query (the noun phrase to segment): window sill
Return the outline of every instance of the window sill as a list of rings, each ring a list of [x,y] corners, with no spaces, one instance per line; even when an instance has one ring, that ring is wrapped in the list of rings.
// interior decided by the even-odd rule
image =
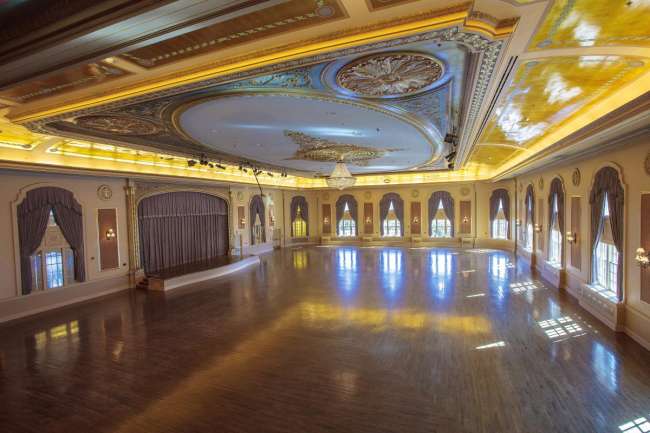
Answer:
[[[559,271],[564,269],[561,263],[546,261],[547,265],[552,268]]]
[[[617,304],[619,303],[616,293],[599,286],[591,284],[588,284],[584,286],[594,293],[612,303]]]

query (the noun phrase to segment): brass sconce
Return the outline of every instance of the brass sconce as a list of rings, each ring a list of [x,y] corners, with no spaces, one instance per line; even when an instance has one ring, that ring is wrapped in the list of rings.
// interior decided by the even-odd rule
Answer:
[[[106,232],[106,238],[107,240],[111,240],[115,238],[116,236],[116,234],[113,228],[109,228]]]
[[[521,226],[522,223],[520,219],[516,219],[515,221],[515,225],[518,227]]]
[[[568,243],[572,244],[577,242],[577,234],[573,232],[567,231],[566,234],[566,239]]]
[[[420,220],[418,216],[414,216],[412,221],[414,225],[415,224],[417,224],[421,221]]]
[[[240,225],[241,227],[245,227],[246,222],[245,218],[241,218],[240,221]]]
[[[371,217],[366,217],[365,222],[367,224],[372,224],[372,220]]]
[[[325,225],[329,225],[330,224],[330,220],[329,217],[324,217],[323,222]]]
[[[635,260],[639,266],[644,268],[648,266],[650,263],[650,253],[646,252],[644,248],[641,247],[636,250]]]
[[[465,216],[462,219],[462,223],[467,224],[469,221],[469,217]]]
[[[540,233],[542,230],[542,226],[538,224],[535,224],[534,227],[534,231],[538,233]]]

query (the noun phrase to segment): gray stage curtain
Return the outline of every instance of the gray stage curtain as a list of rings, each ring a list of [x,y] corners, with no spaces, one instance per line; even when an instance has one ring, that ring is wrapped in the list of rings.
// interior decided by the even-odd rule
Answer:
[[[491,236],[494,236],[492,223],[496,217],[498,211],[499,201],[501,201],[503,205],[503,212],[508,224],[507,239],[510,239],[510,211],[509,194],[506,189],[498,189],[493,191],[490,197],[489,211],[490,223],[490,230]]]
[[[534,227],[535,221],[535,201],[533,187],[532,185],[528,185],[526,192],[525,198],[526,214],[526,218],[523,232],[525,237],[527,235],[526,227],[530,222]],[[530,202],[530,208],[528,207]]]
[[[400,222],[400,236],[404,236],[404,203],[399,194],[395,193],[386,193],[382,198],[379,204],[380,216],[380,224],[382,237],[385,234],[384,231],[383,221],[387,218],[391,200],[393,203],[394,209],[396,216]]]
[[[74,255],[74,270],[75,280],[80,282],[85,281],[85,271],[83,237],[83,222],[81,205],[74,199],[72,192],[61,188],[53,187],[44,187],[34,189],[28,192],[24,200],[19,204],[17,212],[18,216],[19,242],[21,261],[21,285],[23,294],[31,293],[32,279],[30,257],[38,248],[46,231],[50,210],[52,210],[56,221],[65,239],[69,243]]]
[[[251,245],[254,238],[254,224],[258,215],[262,228],[262,241],[266,243],[266,235],[265,212],[265,208],[263,200],[261,195],[256,195],[251,199],[250,206],[250,227]]]
[[[228,254],[229,235],[228,228],[228,210],[226,200],[204,193],[184,191],[160,194],[143,199],[138,206],[138,216],[141,252],[141,261],[147,274],[164,269],[180,265],[209,259]]]
[[[293,196],[290,206],[290,218],[291,224],[295,220],[297,212],[297,208],[300,207],[301,211],[302,217],[305,221],[306,225],[306,233],[309,237],[309,226],[308,209],[308,205],[305,197],[301,196]],[[291,233],[294,237],[293,228],[293,224],[291,225]]]
[[[436,191],[430,196],[428,204],[429,218],[428,223],[431,228],[431,222],[434,218],[438,208],[438,203],[442,200],[443,209],[447,218],[448,218],[451,224],[451,236],[453,237],[455,233],[455,222],[454,201],[450,193],[446,191]]]
[[[358,235],[358,221],[357,217],[358,213],[358,208],[356,199],[351,195],[345,194],[340,196],[335,205],[336,209],[336,226],[335,228],[338,235],[338,225],[343,216],[344,211],[345,203],[347,203],[349,208],[350,214],[352,218],[355,222],[355,235]]]
[[[624,191],[619,179],[618,173],[613,167],[604,167],[597,172],[590,195],[591,215],[591,251],[593,256],[602,226],[603,220],[603,206],[605,195],[607,195],[608,199],[611,227],[614,243],[619,253],[618,270],[617,292],[619,300],[622,300],[623,262],[623,239],[624,233],[623,229],[624,205]],[[592,281],[595,275],[595,260],[592,259]]]
[[[550,240],[551,227],[553,215],[553,200],[557,195],[558,213],[557,215],[559,228],[564,240],[565,232],[564,226],[565,220],[565,200],[563,183],[560,178],[557,177],[552,180],[550,187],[548,199],[549,218],[548,219],[549,229],[548,227],[549,238]],[[562,260],[564,261],[564,242],[562,242],[561,253]]]

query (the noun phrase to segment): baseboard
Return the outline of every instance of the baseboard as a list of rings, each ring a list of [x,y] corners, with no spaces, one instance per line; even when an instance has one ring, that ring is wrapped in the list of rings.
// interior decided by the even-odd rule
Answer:
[[[0,323],[7,322],[55,309],[101,297],[129,289],[129,284],[128,275],[90,281],[76,284],[58,289],[53,289],[24,296],[20,296],[0,301]]]

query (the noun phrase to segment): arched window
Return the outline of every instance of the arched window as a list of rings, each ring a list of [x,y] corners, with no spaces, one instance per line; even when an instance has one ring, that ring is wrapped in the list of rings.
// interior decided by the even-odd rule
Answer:
[[[451,227],[451,223],[444,210],[442,200],[440,200],[434,217],[431,221],[431,228],[430,232],[432,237],[437,238],[447,238],[452,237]]]
[[[387,215],[383,222],[382,232],[384,237],[397,237],[401,236],[401,223],[397,216],[395,212],[394,205],[393,201],[390,201]]]
[[[490,226],[492,239],[509,239],[509,225],[510,205],[509,194],[506,189],[498,189],[493,191],[490,197]]]
[[[291,229],[292,237],[299,238],[304,238],[309,236],[308,227],[308,206],[306,200],[303,196],[296,196],[292,198],[290,207],[291,219]]]
[[[60,287],[76,281],[85,281],[83,234],[83,221],[81,207],[70,191],[55,187],[41,187],[27,192],[25,199],[19,204],[17,210],[20,254],[22,294],[28,294],[34,291]]]
[[[338,224],[338,237],[352,237],[356,235],[356,221],[352,217],[350,211],[349,204],[346,202],[343,209],[343,215]]]
[[[492,237],[495,239],[507,239],[508,235],[508,222],[506,218],[502,199],[499,199],[497,203],[497,211],[495,216],[492,222]]]
[[[342,237],[353,237],[357,236],[357,203],[355,198],[352,195],[347,194],[340,196],[336,203],[337,236]]]
[[[533,251],[534,229],[534,195],[532,185],[529,185],[527,189],[525,200],[526,214],[524,237],[524,248],[529,251]]]
[[[623,258],[621,253],[623,248],[623,214],[624,192],[618,176],[618,172],[613,167],[604,167],[596,175],[590,197],[590,202],[592,209],[591,223],[592,247],[592,286],[598,290],[604,295],[618,300],[622,299],[622,270]]]
[[[430,234],[431,238],[450,238],[454,236],[454,201],[450,193],[446,191],[436,191],[431,196],[428,203]]]
[[[561,257],[562,251],[562,233],[560,230],[558,218],[558,203],[557,196],[554,196],[551,206],[550,236],[549,249],[549,262],[560,267],[562,261]]]
[[[256,195],[251,199],[250,208],[251,230],[251,245],[257,245],[266,242],[265,227],[265,210],[264,203],[260,195]]]
[[[398,193],[387,193],[382,198],[379,204],[381,227],[381,233],[383,237],[398,237],[403,236],[404,230],[403,218],[404,214],[404,206],[403,201]]]

